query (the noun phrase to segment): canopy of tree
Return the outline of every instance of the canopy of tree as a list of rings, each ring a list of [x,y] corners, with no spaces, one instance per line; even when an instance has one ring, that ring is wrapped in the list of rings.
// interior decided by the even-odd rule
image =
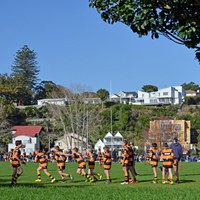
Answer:
[[[200,86],[194,83],[195,82],[189,82],[191,83],[186,84],[188,83],[183,83],[181,86],[186,90],[191,90],[196,91],[200,89]]]
[[[146,36],[150,31],[152,39],[159,38],[159,35],[162,35],[171,40],[177,43],[196,50],[196,57],[200,63],[200,49],[199,45],[200,41],[200,1],[198,0],[144,0],[89,0],[90,4],[89,7],[96,7],[97,11],[102,14],[100,15],[104,21],[112,24],[116,22],[121,22],[125,24],[131,28],[133,32],[138,34],[140,38],[142,35]]]
[[[147,92],[149,93],[154,91],[158,91],[158,87],[151,85],[145,85],[142,87],[142,91]]]

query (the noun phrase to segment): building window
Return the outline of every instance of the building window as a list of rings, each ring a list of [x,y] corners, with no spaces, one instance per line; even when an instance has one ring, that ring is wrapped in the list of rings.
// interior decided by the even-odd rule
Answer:
[[[27,148],[26,151],[28,153],[32,153],[33,151],[33,149],[31,148]]]
[[[182,124],[175,124],[175,131],[182,131]]]
[[[144,97],[144,94],[142,94],[142,97]]]
[[[60,146],[58,147],[62,146],[62,143],[61,142],[57,142],[56,145],[56,146]]]
[[[168,95],[168,92],[163,92],[164,97],[165,96]]]
[[[185,139],[188,139],[188,133],[186,131],[185,135]]]

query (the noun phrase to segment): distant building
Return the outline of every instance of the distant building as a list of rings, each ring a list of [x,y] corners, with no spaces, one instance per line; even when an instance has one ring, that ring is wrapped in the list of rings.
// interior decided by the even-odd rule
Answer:
[[[150,147],[152,141],[157,143],[159,148],[163,148],[163,143],[166,142],[170,145],[173,141],[174,137],[177,137],[179,141],[178,142],[182,145],[183,149],[183,151],[187,151],[187,149],[191,149],[193,141],[195,141],[196,140],[192,139],[191,132],[191,125],[190,121],[182,120],[153,120],[155,121],[150,121],[150,125],[149,134],[147,134],[146,143],[147,146],[148,142]]]
[[[195,91],[191,90],[186,90],[186,97],[195,97],[200,96],[200,94],[199,90]]]
[[[186,92],[184,88],[181,86],[177,86],[175,87],[170,87],[158,90],[158,91],[147,93],[149,92],[138,91],[138,98],[135,98],[135,102],[132,104],[137,105],[150,105],[148,106],[155,105],[171,105],[180,104],[182,103],[185,96],[186,96]]]
[[[103,151],[103,147],[106,146],[108,146],[110,150],[117,149],[122,149],[122,142],[124,139],[124,137],[120,134],[122,133],[118,132],[113,136],[110,132],[108,132],[103,139],[103,141],[99,140],[98,141],[95,145],[95,148],[96,150],[101,149],[101,151]]]
[[[117,94],[113,94],[110,96],[110,100],[114,102],[123,103],[125,104],[128,103],[130,104],[135,102],[135,98],[137,98],[137,96],[138,96],[136,92],[127,92],[121,91]]]
[[[68,152],[70,148],[71,150],[76,147],[78,148],[78,142],[79,144],[79,149],[77,150],[81,151],[82,149],[86,149],[87,147],[87,138],[84,136],[82,139],[82,135],[79,135],[79,136],[75,133],[71,133],[67,136],[70,136],[65,138],[65,136],[63,136],[54,141],[54,146],[55,146],[59,146],[60,148],[61,149],[67,152]],[[93,148],[93,144],[89,139],[88,143],[88,147],[90,148]],[[53,150],[54,150],[54,148],[54,147],[50,149]],[[82,148],[81,146],[82,144]]]
[[[39,105],[52,104],[59,105],[60,106],[64,106],[65,105],[67,100],[64,98],[57,98],[53,99],[43,99],[37,100],[37,104]]]
[[[8,151],[15,148],[15,141],[20,140],[22,140],[22,144],[25,146],[20,150],[24,149],[26,149],[25,150],[28,156],[31,152],[32,153],[32,155],[36,148],[40,148],[40,143],[39,136],[41,132],[42,128],[42,126],[15,126],[11,128],[13,136],[12,137],[12,143],[9,143],[8,146]]]

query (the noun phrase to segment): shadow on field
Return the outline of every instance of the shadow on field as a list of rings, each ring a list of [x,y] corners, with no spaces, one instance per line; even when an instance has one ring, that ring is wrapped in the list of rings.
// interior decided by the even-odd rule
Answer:
[[[199,176],[200,174],[186,174],[184,175],[180,175],[183,176]]]
[[[186,183],[193,182],[197,182],[193,180],[181,180],[180,184],[181,183]]]

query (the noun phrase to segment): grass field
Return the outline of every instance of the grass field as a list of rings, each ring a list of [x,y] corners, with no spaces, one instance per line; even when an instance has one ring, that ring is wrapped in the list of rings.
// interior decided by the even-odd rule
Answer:
[[[121,185],[120,183],[124,181],[124,176],[121,165],[118,163],[113,163],[110,173],[111,175],[112,183],[108,185],[104,184],[106,178],[103,172],[103,168],[98,168],[96,163],[96,171],[104,175],[103,180],[95,183],[84,183],[84,176],[76,175],[77,163],[67,163],[66,166],[65,172],[72,174],[74,178],[74,180],[67,179],[67,183],[61,184],[62,179],[57,172],[56,164],[48,166],[48,171],[56,178],[56,182],[51,185],[50,180],[43,172],[41,173],[42,183],[36,183],[34,182],[37,178],[36,168],[38,167],[38,163],[29,163],[25,166],[23,166],[24,172],[18,179],[18,185],[14,186],[10,186],[12,171],[9,162],[0,162],[0,200],[14,200],[29,200],[36,199],[40,200],[51,199],[55,200],[74,199],[100,199],[104,200],[109,199],[124,199],[122,200],[131,199],[165,199],[169,200],[174,199],[200,199],[200,163],[182,163],[182,169],[179,170],[181,183],[172,185],[167,184],[163,185],[161,182],[161,173],[158,169],[158,180],[159,184],[151,184],[153,177],[152,169],[150,165],[144,165],[144,163],[136,163],[137,173],[142,174],[137,178],[138,182],[137,184]]]

